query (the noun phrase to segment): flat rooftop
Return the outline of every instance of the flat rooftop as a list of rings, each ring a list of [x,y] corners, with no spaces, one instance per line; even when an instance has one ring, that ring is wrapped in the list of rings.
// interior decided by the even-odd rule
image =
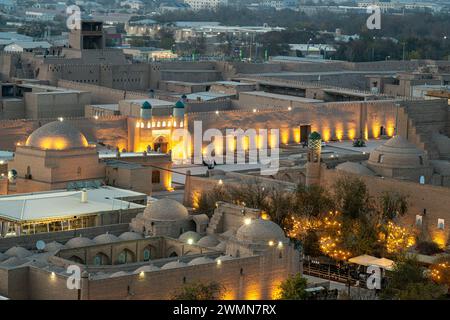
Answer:
[[[266,92],[262,91],[250,91],[246,92],[241,92],[240,95],[248,95],[262,97],[276,99],[281,100],[294,101],[304,103],[319,103],[324,102],[323,100],[313,99],[295,96],[286,95],[271,93]]]
[[[106,186],[95,189],[87,189],[87,196],[88,200],[85,204],[81,202],[81,191],[69,191],[63,190],[48,192],[44,192],[3,196],[0,197],[0,217],[7,220],[20,222],[42,220],[96,214],[103,212],[116,210],[145,208],[145,206],[119,199],[130,197],[141,197],[144,199],[148,196],[142,193]]]

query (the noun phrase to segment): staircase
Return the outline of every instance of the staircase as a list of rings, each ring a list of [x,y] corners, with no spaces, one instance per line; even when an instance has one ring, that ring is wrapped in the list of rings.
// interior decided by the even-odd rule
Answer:
[[[223,214],[222,210],[218,209],[217,208],[214,212],[214,213],[209,222],[209,224],[206,230],[206,234],[209,235],[213,234],[222,233],[223,231]]]
[[[407,115],[408,127],[408,140],[421,149],[426,151],[431,160],[439,159],[440,157],[439,150],[432,138],[433,133],[446,132],[448,123],[448,106],[446,100],[422,100],[418,101],[407,101],[402,108],[402,111]]]

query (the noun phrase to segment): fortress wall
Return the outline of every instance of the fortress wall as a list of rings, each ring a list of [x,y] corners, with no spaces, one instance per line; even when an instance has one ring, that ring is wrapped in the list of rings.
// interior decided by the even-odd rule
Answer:
[[[72,81],[62,80],[58,80],[58,87],[62,87],[64,88],[83,91],[87,91],[92,93],[92,100],[91,104],[117,104],[120,100],[129,99],[142,99],[149,98],[147,94],[140,92],[127,90],[127,91],[117,89],[113,89],[103,86],[83,83],[79,83]]]
[[[67,121],[79,129],[86,137],[89,141],[94,142],[98,141],[115,146],[127,149],[128,140],[127,123],[126,118],[118,116],[113,116],[109,117],[104,117],[97,120],[90,118],[68,118],[63,121]],[[43,119],[37,120],[22,119],[18,120],[6,120],[0,121],[0,149],[14,151],[17,142],[25,143],[28,136],[39,127],[49,122],[57,120],[58,119]]]
[[[297,106],[289,112],[286,107],[260,110],[256,113],[251,110],[228,110],[221,111],[217,114],[213,112],[190,113],[188,117],[188,125],[191,131],[195,121],[202,121],[203,129],[216,128],[224,132],[226,128],[259,129],[280,129],[280,135],[283,143],[299,141],[298,126],[310,124],[312,131],[319,131],[325,140],[336,139],[353,139],[365,133],[363,129],[381,126],[392,128],[392,123],[395,123],[395,103],[386,101],[374,101],[372,102],[345,102],[306,104]],[[367,129],[368,138],[376,137],[376,131]]]

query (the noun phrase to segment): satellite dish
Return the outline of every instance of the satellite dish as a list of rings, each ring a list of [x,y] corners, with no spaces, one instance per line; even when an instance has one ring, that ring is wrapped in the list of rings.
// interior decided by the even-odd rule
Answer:
[[[46,246],[46,243],[42,240],[38,240],[36,243],[36,248],[40,251],[44,250]]]

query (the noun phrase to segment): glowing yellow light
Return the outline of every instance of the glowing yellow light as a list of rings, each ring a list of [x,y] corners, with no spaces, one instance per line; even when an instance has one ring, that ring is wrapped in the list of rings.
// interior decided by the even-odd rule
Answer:
[[[330,129],[328,128],[326,128],[322,130],[322,133],[323,141],[328,142],[330,140],[331,134]]]
[[[281,142],[284,144],[288,144],[289,140],[289,128],[282,128],[281,131]]]
[[[253,109],[253,113],[256,113],[257,111],[257,109]]]
[[[246,218],[244,221],[245,225],[250,225],[251,223],[251,218]]]
[[[143,278],[145,274],[144,271],[141,271],[139,274],[140,277]]]
[[[354,140],[356,136],[356,130],[354,129],[349,129],[348,132],[348,137],[350,140]]]
[[[191,238],[187,240],[187,244],[192,245],[194,243],[193,238],[192,240]]]
[[[268,242],[269,246],[273,246],[274,244],[274,242],[272,240]]]
[[[296,143],[300,143],[301,141],[301,132],[299,127],[297,127],[293,129],[293,134],[294,140]]]
[[[217,111],[216,109],[215,114],[218,115],[219,113],[218,109]]]
[[[223,183],[222,179],[220,179],[218,183],[220,185],[224,184]]]
[[[217,261],[217,265],[219,266],[223,263],[222,262],[219,258]]]
[[[278,243],[278,247],[281,248],[283,247],[283,244],[280,240]]]

